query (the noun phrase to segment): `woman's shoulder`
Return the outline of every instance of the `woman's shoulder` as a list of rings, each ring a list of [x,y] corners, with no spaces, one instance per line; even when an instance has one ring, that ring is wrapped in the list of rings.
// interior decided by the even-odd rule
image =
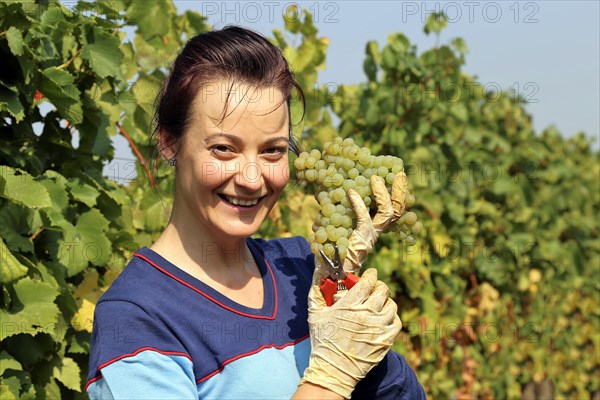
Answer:
[[[131,258],[123,270],[106,291],[99,299],[98,303],[113,301],[123,301],[137,305],[142,302],[137,299],[142,299],[159,287],[159,282],[162,278],[161,274],[157,274],[151,266],[148,261],[143,258],[144,248],[142,248],[133,253]]]
[[[281,238],[267,240],[259,238],[252,238],[248,239],[248,244],[254,252],[262,255],[267,262],[277,270],[281,271],[286,275],[294,276],[303,275],[310,281],[314,268],[314,256],[310,250],[310,246],[306,239],[300,236],[293,236],[295,237]]]

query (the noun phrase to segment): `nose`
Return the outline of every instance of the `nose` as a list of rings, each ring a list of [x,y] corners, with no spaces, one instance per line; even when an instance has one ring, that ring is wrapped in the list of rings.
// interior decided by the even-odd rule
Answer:
[[[254,192],[260,190],[265,184],[262,168],[260,164],[253,159],[249,159],[245,157],[242,157],[240,162],[239,169],[236,173],[234,178],[236,185],[244,188],[250,192]]]

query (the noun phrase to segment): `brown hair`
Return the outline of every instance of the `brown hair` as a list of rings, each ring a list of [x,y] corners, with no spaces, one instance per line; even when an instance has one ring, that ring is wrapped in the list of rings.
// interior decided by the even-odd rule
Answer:
[[[290,150],[297,154],[300,150],[292,133],[291,110],[291,101],[293,89],[297,90],[304,108],[305,102],[303,91],[290,70],[287,62],[279,49],[263,36],[250,30],[236,26],[229,26],[222,29],[203,33],[191,38],[172,64],[168,78],[164,83],[157,99],[158,103],[155,114],[155,132],[161,132],[174,142],[178,142],[182,137],[188,125],[190,109],[196,97],[203,85],[220,80],[225,80],[231,83],[241,83],[260,88],[274,88],[280,90],[287,104],[290,121],[289,130]],[[227,116],[225,108],[223,117]]]

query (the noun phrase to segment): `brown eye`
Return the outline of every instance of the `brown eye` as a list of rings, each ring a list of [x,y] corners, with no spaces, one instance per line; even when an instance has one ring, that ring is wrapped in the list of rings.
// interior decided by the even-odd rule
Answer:
[[[279,147],[272,147],[274,148],[269,148],[264,151],[264,152],[268,157],[272,158],[276,157],[280,157],[287,153],[287,148]]]
[[[215,145],[210,148],[211,151],[214,155],[223,157],[224,156],[232,156],[234,152],[231,148],[225,145]]]

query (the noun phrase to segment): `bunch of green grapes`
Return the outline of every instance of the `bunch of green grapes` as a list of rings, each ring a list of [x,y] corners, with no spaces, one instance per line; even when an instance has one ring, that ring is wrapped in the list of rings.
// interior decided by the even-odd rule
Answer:
[[[383,156],[373,156],[368,148],[356,145],[353,139],[336,137],[332,142],[324,143],[323,152],[316,149],[306,152],[302,152],[294,162],[298,180],[318,183],[318,188],[315,197],[321,207],[312,228],[313,232],[309,238],[312,252],[316,254],[322,249],[327,256],[333,256],[335,249],[333,245],[337,245],[341,259],[345,258],[356,217],[347,194],[348,189],[352,188],[361,196],[366,206],[370,208],[372,214],[376,212],[376,205],[371,193],[370,177],[377,174],[385,180],[387,189],[390,193],[392,184],[397,173],[403,171],[403,159],[389,155]],[[396,232],[397,237],[408,245],[413,245],[416,241],[414,235],[420,233],[423,227],[414,212],[410,211],[404,213],[389,229]],[[415,204],[415,197],[409,192],[406,197],[406,208]]]

